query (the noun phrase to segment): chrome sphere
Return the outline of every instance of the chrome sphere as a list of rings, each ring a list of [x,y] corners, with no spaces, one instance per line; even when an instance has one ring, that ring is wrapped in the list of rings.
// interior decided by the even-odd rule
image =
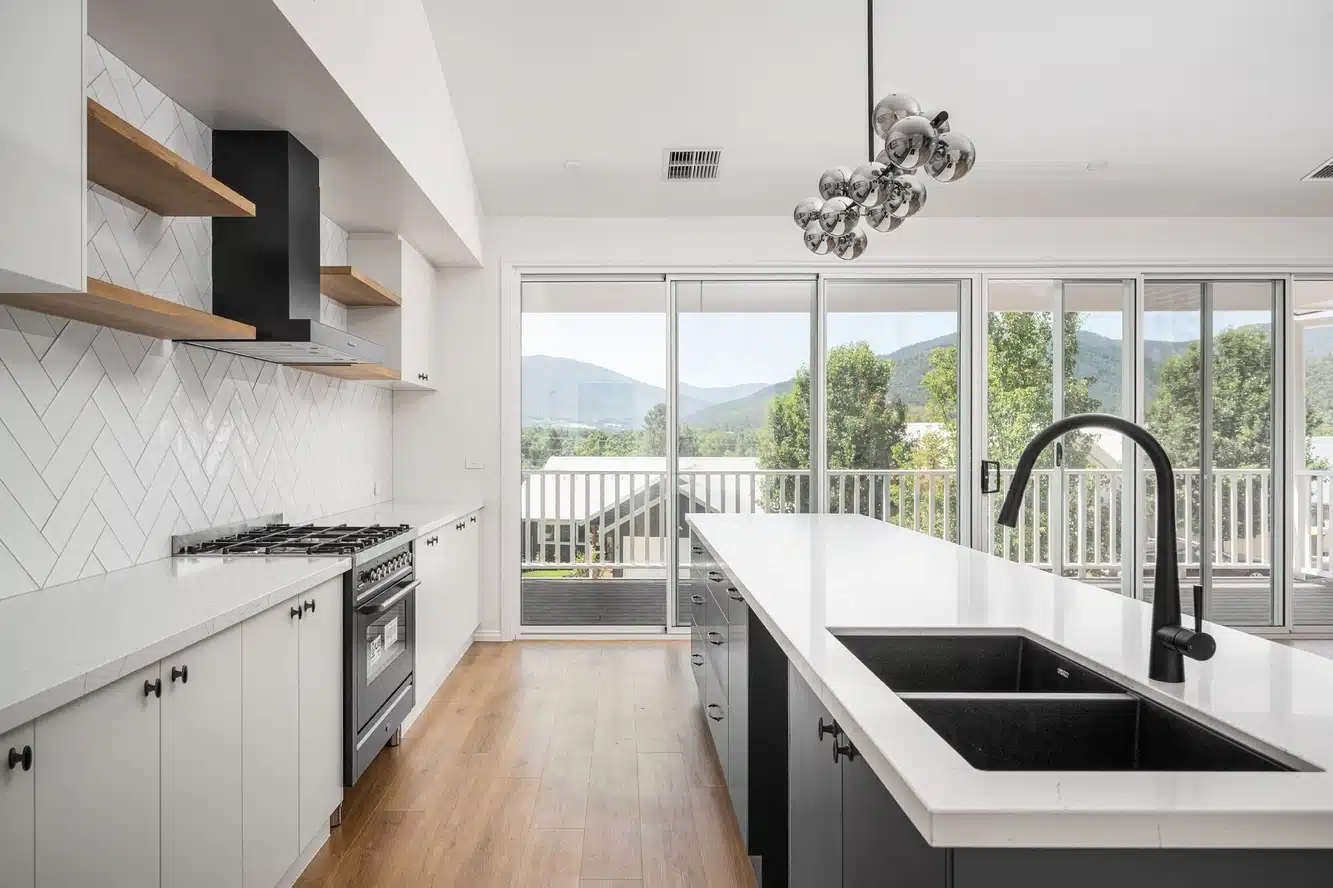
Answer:
[[[906,94],[895,94],[885,96],[877,102],[872,111],[872,123],[876,134],[882,139],[887,138],[887,134],[896,123],[905,118],[921,114],[920,106],[916,99]]]
[[[956,181],[966,175],[974,165],[976,157],[974,144],[968,137],[957,133],[944,133],[939,137],[933,154],[925,166],[926,172],[939,182],[951,182]]]
[[[865,220],[870,227],[879,232],[886,233],[896,230],[903,222],[903,218],[893,215],[888,203],[866,210],[865,215]]]
[[[942,113],[942,109],[938,109],[923,110],[920,115],[933,125],[936,118]],[[946,115],[946,119],[939,125],[935,128],[940,135],[951,131],[950,122]]]
[[[813,253],[820,255],[828,253],[833,247],[836,239],[824,231],[818,220],[813,220],[805,227],[803,238],[806,247]]]
[[[886,138],[885,151],[891,163],[895,166],[911,171],[918,169],[928,161],[933,154],[938,135],[931,123],[924,117],[918,115],[905,118],[894,124]]]
[[[887,181],[890,175],[889,168],[883,164],[875,162],[859,165],[853,173],[849,182],[848,196],[856,203],[866,208],[877,206],[887,198]]]
[[[860,207],[847,197],[835,197],[825,202],[819,216],[819,222],[824,232],[836,236],[846,234],[856,227],[860,218]]]
[[[811,197],[803,200],[794,208],[793,218],[799,228],[806,228],[811,221],[817,220],[824,202],[819,198]]]
[[[892,192],[886,205],[893,216],[900,218],[907,218],[917,213],[924,205],[927,195],[925,185],[914,177],[896,176],[893,180]]]
[[[852,173],[849,168],[840,166],[826,170],[820,177],[818,189],[821,196],[824,200],[847,195],[847,190]]]
[[[836,237],[833,250],[838,257],[844,260],[854,260],[864,253],[867,245],[867,236],[862,229],[856,228],[846,234]]]

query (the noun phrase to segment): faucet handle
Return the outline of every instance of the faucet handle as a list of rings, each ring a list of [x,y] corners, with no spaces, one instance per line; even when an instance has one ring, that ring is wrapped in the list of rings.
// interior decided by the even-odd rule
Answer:
[[[1197,633],[1202,633],[1203,589],[1203,584],[1193,584],[1193,603],[1194,631]]]

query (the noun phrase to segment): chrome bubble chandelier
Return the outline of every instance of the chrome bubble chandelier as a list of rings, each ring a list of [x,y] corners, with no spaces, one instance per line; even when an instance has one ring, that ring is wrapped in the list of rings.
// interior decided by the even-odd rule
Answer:
[[[872,153],[877,141],[884,143],[873,159],[854,168],[835,167],[825,171],[818,181],[819,197],[809,197],[797,204],[792,218],[803,231],[804,244],[815,254],[832,253],[847,261],[863,255],[868,239],[860,221],[877,232],[891,232],[923,208],[928,194],[924,183],[917,173],[923,171],[938,182],[950,183],[964,177],[975,165],[976,151],[970,138],[952,131],[947,111],[923,111],[916,98],[896,92],[877,101],[870,115]]]

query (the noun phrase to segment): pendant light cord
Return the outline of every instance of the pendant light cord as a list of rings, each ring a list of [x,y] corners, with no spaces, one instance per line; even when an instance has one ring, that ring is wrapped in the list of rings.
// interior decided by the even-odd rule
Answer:
[[[873,162],[876,154],[875,147],[875,136],[873,122],[874,102],[874,40],[873,36],[874,26],[874,0],[867,0],[867,27],[866,31],[867,43],[867,108],[866,123],[867,127],[868,161]]]

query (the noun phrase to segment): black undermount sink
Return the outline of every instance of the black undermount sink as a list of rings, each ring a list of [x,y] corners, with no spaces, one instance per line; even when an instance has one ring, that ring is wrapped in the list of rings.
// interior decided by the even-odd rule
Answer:
[[[1018,635],[872,635],[836,634],[837,638],[971,765],[979,770],[1040,771],[1272,771],[1319,770],[1303,763],[1286,764],[1160,705],[1038,643]]]

